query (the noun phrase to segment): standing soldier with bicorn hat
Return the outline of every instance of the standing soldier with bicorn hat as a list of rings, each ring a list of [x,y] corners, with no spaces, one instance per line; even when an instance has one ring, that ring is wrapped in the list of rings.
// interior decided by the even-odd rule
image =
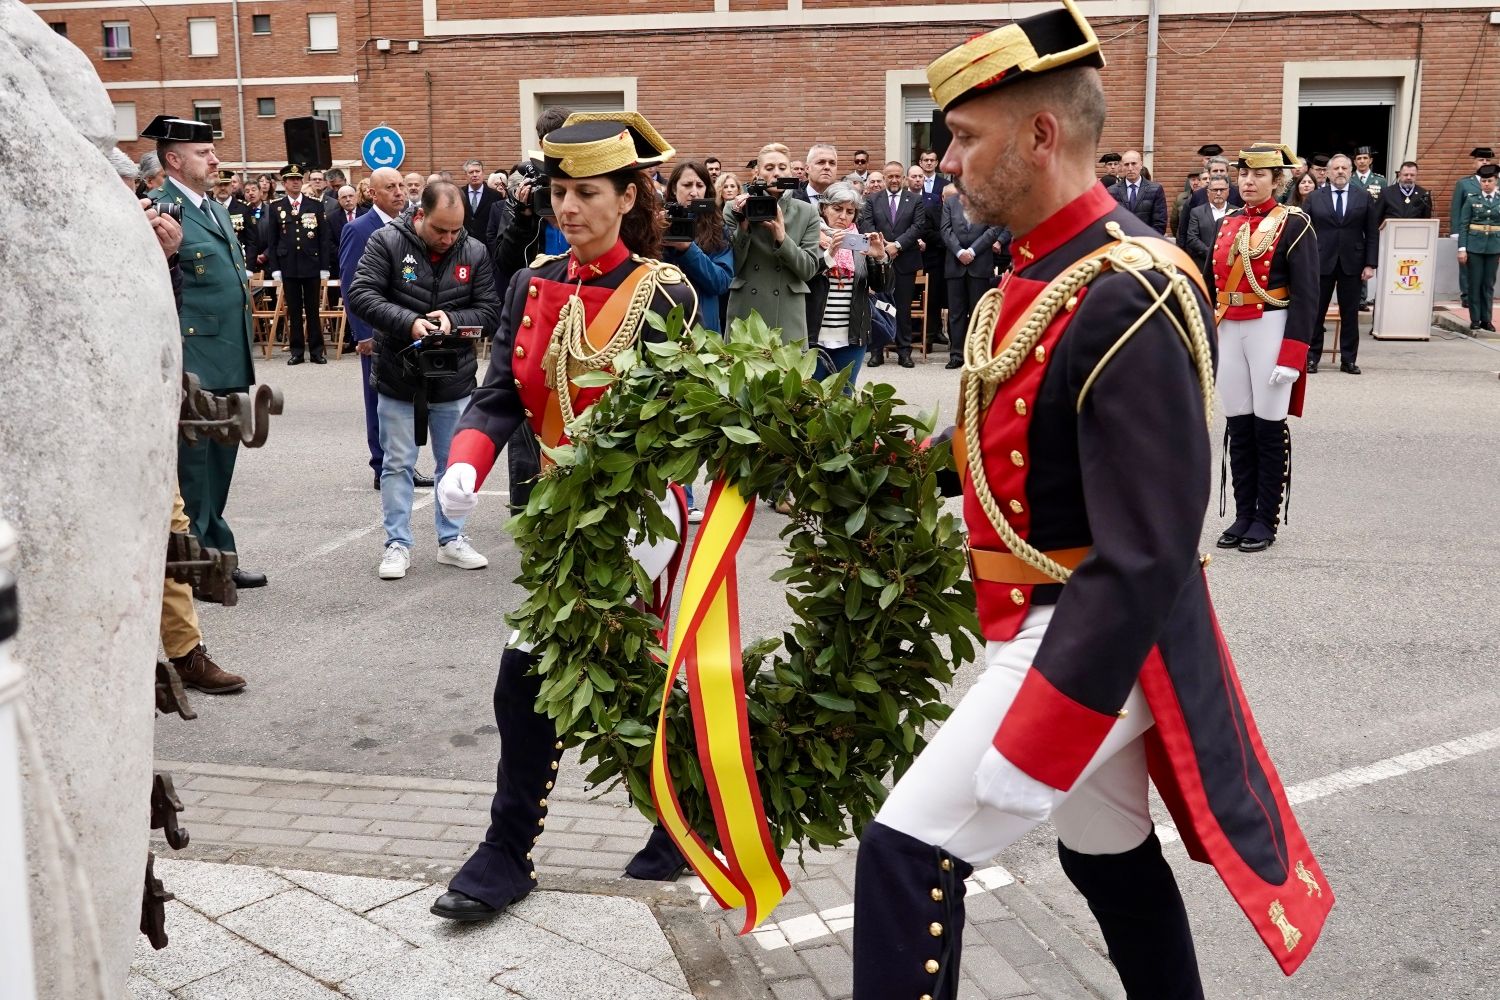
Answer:
[[[183,236],[178,255],[183,282],[179,316],[183,339],[183,370],[198,377],[202,388],[221,394],[244,392],[255,381],[252,358],[251,304],[244,257],[227,212],[208,194],[219,169],[210,124],[158,115],[140,135],[155,142],[168,181],[149,195],[158,205],[169,202],[180,207]],[[203,545],[225,552],[238,552],[236,540],[223,516],[239,446],[202,439],[194,443],[178,442],[178,474],[180,490],[193,531]],[[233,571],[234,584],[241,589],[265,586],[265,575],[238,568]]]
[[[971,219],[1012,228],[1015,270],[978,305],[968,333],[955,443],[987,667],[861,834],[856,874],[853,995],[858,1000],[954,1000],[958,993],[966,876],[1042,822],[1053,821],[1063,870],[1087,900],[1129,997],[1141,1000],[1192,1000],[1203,996],[1188,915],[1148,810],[1148,772],[1171,812],[1192,858],[1213,864],[1285,971],[1297,969],[1317,938],[1333,899],[1261,741],[1214,617],[1197,547],[1210,492],[1214,328],[1198,267],[1095,183],[1093,160],[1106,115],[1099,41],[1072,1],[973,39],[937,59],[926,72],[953,137],[944,161]]]
[[[272,271],[272,277],[282,283],[290,335],[290,355],[287,365],[296,365],[304,362],[304,339],[313,364],[326,364],[320,316],[321,281],[329,278],[330,262],[334,256],[328,229],[324,224],[325,202],[302,193],[303,171],[298,164],[287,164],[280,173],[287,194],[271,203],[267,249],[267,265]]]

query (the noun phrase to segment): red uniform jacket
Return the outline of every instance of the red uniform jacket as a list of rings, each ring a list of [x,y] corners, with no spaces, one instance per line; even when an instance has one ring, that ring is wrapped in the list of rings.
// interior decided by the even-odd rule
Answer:
[[[1056,604],[1054,615],[1017,698],[1000,724],[993,744],[1013,763],[1052,787],[1069,790],[1094,755],[1135,683],[1141,682],[1157,724],[1146,736],[1153,779],[1177,822],[1192,857],[1213,864],[1288,974],[1306,958],[1334,898],[1293,816],[1278,776],[1263,746],[1218,627],[1200,564],[1198,544],[1211,489],[1210,442],[1197,370],[1168,316],[1158,310],[1099,367],[1167,283],[1159,273],[1148,273],[1149,290],[1132,275],[1105,271],[1063,308],[1014,377],[1002,383],[981,419],[981,461],[1003,514],[1022,537],[1043,551],[1086,550],[1066,585],[975,581],[982,630],[993,641],[1013,638],[1031,604]],[[1116,221],[1127,236],[1157,236],[1098,185],[1012,244],[1016,271],[1006,280],[995,345],[1024,317],[1047,284],[1111,240],[1104,223]],[[973,548],[1005,550],[966,478],[965,513]],[[1211,334],[1213,315],[1205,298],[1199,306]]]

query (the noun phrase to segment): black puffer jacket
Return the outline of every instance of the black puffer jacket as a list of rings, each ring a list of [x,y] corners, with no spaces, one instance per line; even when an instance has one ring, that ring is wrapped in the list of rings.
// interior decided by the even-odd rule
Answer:
[[[461,231],[451,248],[435,262],[408,214],[375,232],[370,238],[346,297],[350,310],[375,329],[376,348],[371,373],[372,387],[381,394],[411,402],[423,387],[428,402],[448,402],[470,396],[476,385],[476,362],[472,346],[465,346],[458,372],[442,378],[424,378],[411,358],[411,325],[432,310],[444,310],[454,326],[481,326],[485,337],[492,336],[497,325],[501,304],[489,256],[482,242]]]

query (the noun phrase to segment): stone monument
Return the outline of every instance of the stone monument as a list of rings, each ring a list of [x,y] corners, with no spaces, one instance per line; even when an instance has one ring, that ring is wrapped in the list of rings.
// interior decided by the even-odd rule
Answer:
[[[0,513],[17,531],[20,626],[15,653],[27,670],[23,700],[40,747],[40,761],[22,756],[38,996],[50,1000],[121,997],[139,922],[148,840],[148,800],[152,777],[153,677],[176,449],[180,378],[180,344],[168,271],[143,211],[104,158],[115,141],[115,119],[108,95],[85,55],[16,0],[0,0],[0,173],[9,188],[0,217]],[[48,818],[54,798],[76,849],[76,863],[58,850],[60,832]]]

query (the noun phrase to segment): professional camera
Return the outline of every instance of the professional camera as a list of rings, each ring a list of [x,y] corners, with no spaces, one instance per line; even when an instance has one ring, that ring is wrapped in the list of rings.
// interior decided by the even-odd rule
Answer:
[[[483,330],[478,326],[454,327],[448,334],[434,332],[415,342],[408,349],[408,365],[415,364],[416,370],[427,378],[441,378],[457,374],[462,366],[464,351],[472,351]]]
[[[550,179],[546,174],[542,174],[533,179],[530,195],[530,206],[532,213],[541,218],[550,219],[555,217],[552,205]]]
[[[666,202],[666,209],[669,225],[663,238],[665,242],[692,242],[696,236],[699,217],[716,211],[716,203],[710,199],[696,199],[684,204],[673,201]]]
[[[751,223],[775,221],[777,214],[777,204],[783,192],[797,189],[801,182],[795,177],[781,177],[775,181],[774,186],[762,179],[751,181],[746,187],[747,199],[744,205],[744,218]],[[773,189],[778,193],[770,194]]]
[[[164,199],[154,203],[149,208],[155,208],[159,216],[169,217],[180,224],[182,220],[182,206],[175,202],[166,201]]]

